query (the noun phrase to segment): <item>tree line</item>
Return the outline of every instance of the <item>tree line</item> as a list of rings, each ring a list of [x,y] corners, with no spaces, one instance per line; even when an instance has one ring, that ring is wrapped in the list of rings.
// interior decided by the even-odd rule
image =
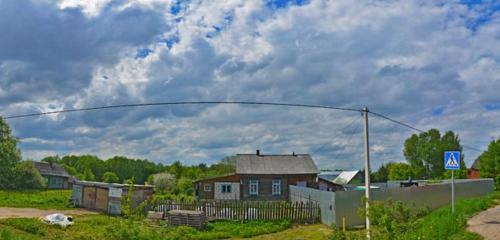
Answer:
[[[450,179],[451,171],[444,170],[444,151],[463,151],[463,147],[460,143],[459,136],[452,131],[447,131],[442,136],[438,129],[431,129],[428,131],[411,135],[404,143],[403,154],[405,158],[405,162],[391,162],[381,165],[379,169],[371,175],[374,182],[384,182],[388,180],[404,180],[409,178],[418,179],[427,179],[431,180]],[[497,140],[492,140],[487,149],[478,157],[480,178],[494,178],[496,187],[500,189],[500,138]],[[467,167],[464,161],[464,155],[462,152],[460,162],[460,170],[455,171],[455,178],[467,178]]]
[[[193,186],[193,182],[199,179],[225,175],[234,172],[234,157],[225,157],[215,164],[209,165],[203,163],[191,166],[183,165],[179,160],[169,165],[164,165],[160,163],[156,163],[143,159],[134,159],[121,156],[117,156],[104,160],[92,155],[69,155],[67,156],[47,156],[40,161],[44,162],[62,165],[69,175],[76,177],[78,180],[97,181],[112,183],[154,184],[156,179],[159,184],[159,191],[165,194],[180,194],[193,195],[194,191]],[[19,139],[12,135],[12,131],[9,125],[0,116],[0,189],[6,190],[11,189],[38,189],[45,188],[47,184],[46,180],[41,175],[30,160],[23,160],[21,156],[21,152],[18,147]]]

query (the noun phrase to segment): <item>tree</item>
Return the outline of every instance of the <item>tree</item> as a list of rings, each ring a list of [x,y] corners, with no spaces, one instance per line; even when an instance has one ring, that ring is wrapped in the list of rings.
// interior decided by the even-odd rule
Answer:
[[[388,179],[391,180],[405,180],[412,176],[412,171],[409,164],[404,163],[389,163],[388,165],[387,163],[388,175]]]
[[[155,186],[155,190],[161,194],[163,194],[167,192],[172,190],[175,186],[176,180],[171,174],[164,172],[166,173],[161,173],[153,175],[153,185]]]
[[[14,169],[15,177],[15,189],[40,189],[46,187],[46,180],[44,179],[31,161],[25,161],[16,165]]]
[[[378,170],[374,173],[372,174],[373,182],[387,182],[388,178],[388,173],[389,175],[388,169],[386,165],[382,164]]]
[[[462,147],[458,135],[457,135],[451,131],[446,132],[442,137],[438,129],[430,129],[429,131],[418,134],[414,134],[405,141],[403,153],[407,161],[410,165],[413,177],[418,178],[425,178],[429,179],[438,178],[442,178],[445,176],[444,163],[444,152],[453,150],[462,152]],[[466,169],[463,159],[463,154],[461,154],[461,168]]]
[[[0,119],[0,180],[0,189],[4,189],[13,188],[14,180],[15,176],[14,172],[14,168],[21,160],[21,152],[17,147],[18,139],[12,135],[11,130],[9,126],[1,116]]]
[[[95,181],[96,179],[96,178],[91,169],[90,168],[86,168],[83,173],[84,180],[87,181]]]
[[[488,149],[479,156],[479,162],[480,176],[484,178],[491,178],[495,179],[495,185],[497,189],[500,189],[500,137],[496,140],[492,140],[488,145]]]
[[[103,176],[103,182],[110,183],[119,183],[120,181],[119,182],[119,177],[113,172],[105,172]]]

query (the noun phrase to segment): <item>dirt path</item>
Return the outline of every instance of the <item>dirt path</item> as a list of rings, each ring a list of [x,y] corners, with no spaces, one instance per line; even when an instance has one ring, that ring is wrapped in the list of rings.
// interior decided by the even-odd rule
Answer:
[[[496,240],[500,239],[500,205],[489,209],[480,213],[469,220],[468,223],[469,227],[466,230],[477,233],[484,237],[487,240]]]
[[[56,213],[60,213],[68,215],[73,215],[94,214],[98,214],[98,213],[85,210],[81,209],[67,210],[44,210],[32,208],[16,208],[0,207],[0,219],[5,218],[10,218],[27,217],[34,218],[43,217],[50,214]]]

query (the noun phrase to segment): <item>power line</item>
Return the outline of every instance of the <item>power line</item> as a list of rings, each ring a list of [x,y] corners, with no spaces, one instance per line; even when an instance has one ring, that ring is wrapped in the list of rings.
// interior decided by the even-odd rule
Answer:
[[[345,111],[361,112],[364,111],[360,109],[337,107],[323,105],[303,104],[288,103],[266,102],[240,101],[183,101],[179,102],[160,102],[150,103],[128,104],[113,105],[96,107],[82,108],[69,109],[26,114],[7,116],[3,119],[11,119],[31,117],[47,115],[55,114],[88,111],[118,108],[144,107],[151,106],[176,105],[202,105],[225,104],[254,105],[284,106],[291,107],[317,108],[322,109],[338,110]]]
[[[421,133],[425,132],[427,132],[423,130],[410,125],[410,124],[405,123],[394,119],[379,113],[371,111],[367,111],[377,117],[378,117],[392,122],[408,128],[416,131]],[[464,145],[462,145],[462,147],[471,150],[480,152],[484,152],[483,151],[475,147]]]
[[[343,128],[339,131],[337,132],[341,132],[349,128],[355,121],[361,119],[357,117],[354,117],[350,123],[349,123]],[[324,148],[325,146],[330,144],[332,142],[330,141],[329,141],[325,143],[321,145],[321,146],[311,153],[311,155],[313,155],[319,151],[320,150]]]

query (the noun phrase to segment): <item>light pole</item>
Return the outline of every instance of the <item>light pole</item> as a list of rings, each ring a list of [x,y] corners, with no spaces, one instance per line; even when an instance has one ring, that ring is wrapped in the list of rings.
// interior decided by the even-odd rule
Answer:
[[[366,222],[366,234],[367,239],[370,239],[370,224],[369,211],[370,189],[370,161],[369,138],[368,117],[369,111],[367,107],[366,106],[363,110],[364,120],[364,137],[365,159],[365,194]]]

